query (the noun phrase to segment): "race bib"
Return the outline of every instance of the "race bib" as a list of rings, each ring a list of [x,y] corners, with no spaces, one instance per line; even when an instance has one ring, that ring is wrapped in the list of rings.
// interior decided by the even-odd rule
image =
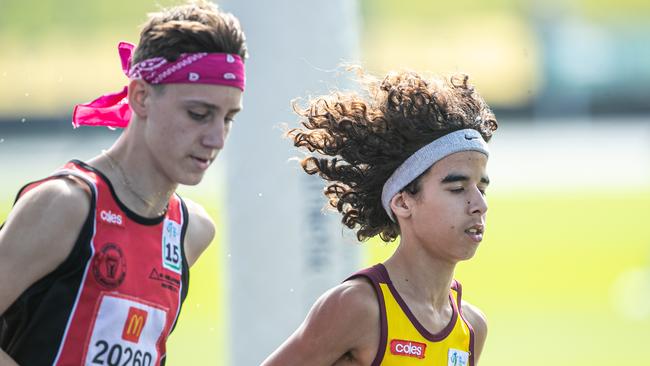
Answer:
[[[448,366],[468,366],[469,362],[469,353],[461,350],[450,348],[448,351]]]
[[[88,366],[104,365],[113,366],[155,366],[159,356],[157,342],[163,339],[162,335],[165,327],[167,312],[163,309],[144,304],[128,298],[109,295],[103,295],[95,320],[91,337],[88,345],[84,364]]]
[[[162,244],[162,261],[163,267],[179,274],[181,274],[182,260],[181,249],[180,244],[181,240],[181,225],[172,220],[166,218],[163,225]]]

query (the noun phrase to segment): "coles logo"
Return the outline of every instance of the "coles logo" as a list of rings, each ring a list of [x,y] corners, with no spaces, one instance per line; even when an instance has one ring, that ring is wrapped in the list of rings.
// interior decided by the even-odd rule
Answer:
[[[114,213],[109,210],[107,211],[103,210],[100,212],[100,216],[101,220],[107,223],[116,225],[121,226],[123,225],[123,220],[121,215],[117,214]]]
[[[413,357],[421,359],[425,357],[426,344],[412,341],[400,340],[395,339],[391,340],[390,347],[392,355],[406,356]]]

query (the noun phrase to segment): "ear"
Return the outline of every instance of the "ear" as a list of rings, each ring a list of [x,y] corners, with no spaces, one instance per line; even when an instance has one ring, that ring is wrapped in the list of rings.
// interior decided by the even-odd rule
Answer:
[[[395,217],[400,217],[404,219],[411,217],[411,208],[410,204],[412,200],[408,193],[404,192],[400,192],[393,197],[390,202],[390,207]]]
[[[135,114],[141,119],[146,119],[147,115],[147,107],[148,101],[153,91],[149,85],[145,82],[141,80],[137,79],[138,80],[131,80],[128,86],[128,99],[129,105]]]

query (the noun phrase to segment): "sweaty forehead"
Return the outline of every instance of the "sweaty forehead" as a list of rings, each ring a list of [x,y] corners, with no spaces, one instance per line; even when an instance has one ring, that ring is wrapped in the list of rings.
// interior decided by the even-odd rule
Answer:
[[[469,174],[474,173],[484,175],[488,161],[488,157],[483,153],[475,151],[464,151],[449,155],[434,164],[431,169],[436,175],[446,175],[453,171],[455,172]]]

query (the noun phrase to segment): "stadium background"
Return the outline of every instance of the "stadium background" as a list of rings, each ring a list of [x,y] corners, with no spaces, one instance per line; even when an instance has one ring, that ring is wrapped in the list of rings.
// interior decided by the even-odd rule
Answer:
[[[464,285],[467,299],[481,307],[489,318],[491,333],[480,365],[610,365],[618,363],[650,364],[650,233],[646,228],[650,217],[650,135],[650,4],[643,1],[539,1],[507,0],[446,2],[366,0],[355,3],[360,45],[358,61],[374,74],[401,67],[436,72],[467,71],[497,114],[501,127],[493,141],[489,226],[486,239],[474,260],[458,266],[457,277]],[[157,6],[178,3],[169,1],[34,1],[0,0],[0,221],[5,218],[17,189],[26,181],[44,176],[71,156],[86,159],[110,145],[118,132],[88,129],[70,130],[69,123],[71,106],[124,85],[114,46],[120,40],[136,41],[138,27]],[[191,291],[180,322],[169,343],[169,365],[240,365],[244,355],[233,353],[230,320],[229,248],[221,234],[193,270]],[[228,190],[224,166],[219,161],[199,187],[182,188],[183,195],[202,203],[219,223],[224,223]],[[370,264],[387,257],[395,246],[372,241],[364,245],[358,266]],[[271,350],[284,339],[277,337],[249,347]],[[257,6],[257,2],[224,2],[225,10]],[[263,310],[250,317],[283,317]],[[309,47],[284,39],[284,47]],[[243,115],[236,123],[255,123]],[[306,90],[294,90],[291,95],[302,96]],[[277,1],[278,6],[286,6],[288,1]],[[249,34],[254,59],[253,36]],[[239,205],[256,205],[253,200]]]

